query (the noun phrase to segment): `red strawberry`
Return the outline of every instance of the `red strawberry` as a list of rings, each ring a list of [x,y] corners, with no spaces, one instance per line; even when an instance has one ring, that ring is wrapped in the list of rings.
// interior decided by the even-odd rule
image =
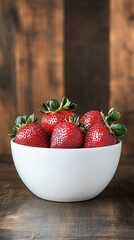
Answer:
[[[110,126],[109,126],[104,123],[99,122],[99,123],[94,124],[93,126],[88,129],[85,135],[83,146],[83,148],[87,148],[98,147],[107,146],[115,144],[117,140],[116,141],[116,137],[121,136],[123,136],[126,132],[127,131],[125,126],[120,124],[113,124]]]
[[[8,134],[11,138],[15,137],[14,138],[15,143],[16,143],[29,146],[38,147],[45,147],[43,148],[49,147],[48,137],[47,134],[40,124],[36,123],[37,119],[33,113],[32,115],[27,118],[26,116],[21,116],[17,117],[15,121],[15,125],[13,128],[12,134]]]
[[[60,103],[55,99],[51,99],[51,100],[47,102],[47,104],[42,103],[42,107],[46,110],[40,112],[44,113],[41,120],[41,124],[42,126],[49,135],[51,134],[55,126],[60,123],[65,121],[65,118],[72,116],[74,110],[76,109],[77,105],[75,103],[71,103],[71,101],[65,97],[64,97]]]
[[[63,122],[58,124],[54,129],[52,133],[51,139],[51,143],[50,147],[53,148],[77,148],[81,147],[81,146],[83,142],[82,125],[80,126],[79,119],[76,115],[73,115],[70,119],[69,117],[69,122]],[[81,127],[81,129],[79,128]]]
[[[80,122],[84,125],[86,130],[88,129],[96,123],[99,122],[103,122],[103,120],[101,112],[94,110],[86,112],[80,119]]]
[[[101,112],[99,111],[94,110],[86,112],[80,119],[80,122],[84,125],[86,130],[90,128],[92,126],[97,123],[103,123],[105,121],[109,122],[118,120],[120,117],[120,113],[113,108],[111,108],[105,117],[105,115],[104,115],[102,111]]]

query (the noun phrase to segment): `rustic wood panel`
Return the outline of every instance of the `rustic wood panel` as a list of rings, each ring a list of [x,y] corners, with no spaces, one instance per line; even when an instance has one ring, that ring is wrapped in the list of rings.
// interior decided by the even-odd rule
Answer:
[[[74,99],[79,105],[79,115],[90,109],[95,109],[107,111],[108,107],[109,87],[108,83],[109,77],[109,1],[107,0],[99,1],[101,0],[88,1],[90,0],[66,0],[65,3],[65,80],[65,90],[67,96]]]
[[[122,112],[122,121],[128,128],[128,133],[123,142],[123,153],[134,154],[134,143],[133,139],[134,133],[134,52],[134,0],[120,0],[116,1],[112,0],[96,0],[92,1],[86,0],[11,0],[1,0],[0,3],[0,153],[10,153],[8,133],[12,127],[15,117],[19,114],[28,114],[35,112],[40,117],[38,110],[42,101],[45,101],[51,97],[60,99],[64,94],[74,101],[78,102],[79,108],[79,114],[94,108],[106,111],[109,107],[114,106]]]
[[[34,112],[36,114],[40,117],[38,110],[41,102],[46,101],[51,97],[61,99],[64,94],[64,88],[63,84],[64,80],[63,71],[63,42],[64,37],[63,33],[64,15],[63,0],[19,0],[1,0],[0,3],[0,76],[0,153],[9,153],[9,142],[7,134],[13,124],[15,117],[19,114],[30,114]]]
[[[122,122],[127,125],[128,129],[128,133],[122,142],[124,142],[123,147],[123,152],[129,154],[134,154],[134,95],[134,0],[123,0],[117,1],[111,0],[111,4],[110,7],[111,11],[110,28],[110,100],[109,105],[117,107],[121,111],[122,115]]]

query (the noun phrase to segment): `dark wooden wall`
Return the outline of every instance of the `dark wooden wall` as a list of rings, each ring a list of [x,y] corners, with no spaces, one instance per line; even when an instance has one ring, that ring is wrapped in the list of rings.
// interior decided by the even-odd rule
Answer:
[[[91,109],[97,109],[107,111],[108,107],[109,89],[109,23],[109,1],[105,0],[101,1],[97,0],[93,1],[89,0],[77,1],[79,0],[66,0],[65,3],[65,88],[67,96],[71,98],[75,98],[79,105],[79,112],[80,114]]]
[[[33,111],[40,118],[41,116],[38,110],[42,101],[46,101],[51,98],[58,98],[59,100],[65,95],[78,103],[79,107],[78,113],[81,114],[90,109],[104,110],[106,112],[109,107],[115,106],[122,114],[122,122],[127,125],[129,131],[127,136],[124,138],[123,153],[130,154],[134,154],[134,143],[133,139],[134,131],[134,55],[134,0],[102,0],[31,0],[1,0],[0,3],[0,153],[10,154],[9,139],[7,135],[10,130],[17,115],[22,114],[31,114]]]

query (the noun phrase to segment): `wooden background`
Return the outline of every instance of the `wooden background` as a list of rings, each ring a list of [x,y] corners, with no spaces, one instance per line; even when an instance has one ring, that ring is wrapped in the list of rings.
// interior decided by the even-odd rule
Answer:
[[[6,154],[10,153],[9,139],[7,135],[11,130],[15,119],[17,115],[30,114],[34,112],[40,119],[41,115],[38,111],[41,102],[44,102],[51,98],[58,98],[59,100],[65,95],[73,101],[78,102],[79,108],[78,112],[80,115],[91,109],[95,109],[107,111],[112,106],[116,107],[122,114],[122,121],[128,128],[128,134],[123,140],[123,154],[134,154],[134,143],[133,139],[134,133],[134,37],[134,0],[93,0],[9,0],[0,0],[0,154]]]

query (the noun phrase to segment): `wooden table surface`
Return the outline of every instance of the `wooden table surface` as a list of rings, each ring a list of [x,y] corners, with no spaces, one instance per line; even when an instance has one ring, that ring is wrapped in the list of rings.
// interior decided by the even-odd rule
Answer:
[[[126,240],[130,239],[134,239],[134,157],[122,157],[116,173],[113,179],[107,188],[97,197],[88,201],[72,203],[61,203],[42,200],[33,195],[24,185],[20,179],[15,169],[11,156],[0,156],[0,240],[7,240],[14,239],[18,240],[25,239],[56,239],[60,240],[65,239],[118,239],[122,239]]]

